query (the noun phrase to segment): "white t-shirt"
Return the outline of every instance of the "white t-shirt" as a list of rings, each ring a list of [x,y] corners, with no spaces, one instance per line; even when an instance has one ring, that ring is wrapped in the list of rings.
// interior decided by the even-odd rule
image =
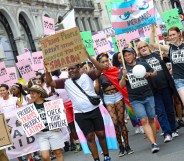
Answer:
[[[91,103],[85,94],[81,92],[81,90],[75,85],[71,79],[67,79],[65,82],[65,88],[68,93],[69,97],[71,98],[74,110],[74,113],[85,113],[93,110],[99,106],[100,105],[95,106],[92,104]],[[95,93],[93,80],[86,74],[82,74],[78,80],[76,80],[76,82],[88,95],[93,96],[97,96],[97,94]]]
[[[1,99],[0,108],[0,112],[3,113],[4,113],[6,119],[11,118],[13,116],[15,116],[15,112],[17,108],[16,104],[18,100],[18,98],[16,97],[12,97],[10,96],[8,100]]]

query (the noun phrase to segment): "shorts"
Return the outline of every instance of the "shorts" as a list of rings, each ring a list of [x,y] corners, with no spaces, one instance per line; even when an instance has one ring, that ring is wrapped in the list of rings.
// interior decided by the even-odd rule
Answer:
[[[155,118],[155,106],[154,97],[152,96],[148,97],[145,97],[147,98],[143,101],[134,101],[130,102],[131,105],[138,119],[147,118],[151,119]]]
[[[61,131],[50,131],[42,132],[42,131],[38,133],[37,132],[36,137],[37,141],[39,145],[40,151],[48,150],[52,149],[50,150],[56,150],[64,147],[64,139],[63,141]]]
[[[75,113],[75,119],[80,128],[86,137],[89,133],[96,131],[103,131],[105,130],[104,126],[104,122],[100,110],[98,106],[97,108],[89,112],[83,113]]]
[[[115,104],[121,100],[122,100],[123,96],[120,92],[118,92],[113,94],[107,95],[108,94],[103,94],[104,102],[106,105],[111,104]]]
[[[182,90],[180,89],[184,89],[184,79],[174,79],[175,84],[177,91]]]
[[[71,101],[67,101],[69,102],[64,102],[64,106],[66,110],[66,114],[67,122],[70,123],[74,121],[74,113],[72,103]]]

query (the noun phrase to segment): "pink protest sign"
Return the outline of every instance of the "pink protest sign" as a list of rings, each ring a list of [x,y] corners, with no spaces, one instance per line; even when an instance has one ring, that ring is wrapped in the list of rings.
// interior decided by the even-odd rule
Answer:
[[[44,69],[43,56],[43,55],[42,51],[40,51],[32,53],[33,66],[32,64],[32,66],[34,71],[38,71],[39,70]]]
[[[7,70],[7,72],[9,76],[9,80],[5,82],[8,86],[12,86],[13,84],[18,82],[17,73],[16,72],[16,68],[14,67],[9,67],[11,68],[6,68]]]
[[[3,83],[9,80],[9,76],[7,72],[6,66],[4,62],[0,62],[0,83]]]
[[[49,35],[55,33],[55,28],[54,27],[55,23],[54,25],[54,19],[52,18],[47,17],[43,16],[42,18],[43,22],[44,32],[45,35]]]
[[[149,25],[144,27],[143,28],[144,32],[144,36],[149,38],[151,33],[151,25]],[[157,35],[161,35],[161,31],[159,26],[157,24],[156,27],[156,31]]]
[[[34,72],[30,63],[29,60],[23,60],[20,62],[16,63],[16,65],[21,75],[25,81],[29,81],[31,79],[35,77],[35,72]]]
[[[25,60],[29,60],[30,63],[33,64],[32,62],[32,58],[30,54],[25,53],[25,54],[18,55],[17,58],[18,62]]]
[[[24,131],[25,132],[27,137],[33,136],[34,135],[39,132],[45,128],[45,126],[41,118],[36,109],[34,104],[30,104],[25,106],[24,107],[19,109],[16,114],[17,114],[17,116],[18,120],[22,123],[22,127]]]
[[[128,37],[128,36],[126,33],[124,34],[115,35],[116,40],[119,51],[123,49],[123,48],[129,44]]]
[[[94,35],[93,34],[92,38],[94,42],[94,48],[99,52],[97,53],[107,52],[105,51],[110,51],[111,49],[111,47],[106,37],[106,34],[102,33],[99,33]]]
[[[129,42],[135,39],[140,37],[138,30],[134,30],[126,33],[124,34],[127,34],[128,39],[129,37]]]

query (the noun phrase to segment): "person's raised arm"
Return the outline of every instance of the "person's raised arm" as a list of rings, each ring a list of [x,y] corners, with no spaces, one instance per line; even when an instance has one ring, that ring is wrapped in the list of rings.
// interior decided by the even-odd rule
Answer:
[[[155,24],[152,24],[151,27],[150,41],[150,45],[155,48],[158,49],[159,49],[159,45],[160,45],[160,49],[163,51],[164,51],[168,52],[170,47],[168,46],[170,45],[163,45],[159,44],[159,42],[155,42],[155,36],[156,28]]]
[[[107,70],[109,68],[100,63],[89,55],[87,52],[86,50],[86,52],[87,58],[93,63],[96,68],[96,70],[95,71],[97,76],[101,76],[100,75],[103,70]]]

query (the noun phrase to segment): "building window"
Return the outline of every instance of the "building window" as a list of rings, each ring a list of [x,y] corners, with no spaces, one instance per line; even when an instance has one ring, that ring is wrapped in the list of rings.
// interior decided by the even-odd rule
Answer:
[[[88,23],[91,31],[93,32],[93,28],[91,22],[91,18],[86,19],[88,20]]]
[[[85,23],[85,19],[83,18],[82,17],[82,22],[84,31],[87,31],[87,28]]]
[[[2,59],[5,63],[7,67],[14,66],[15,66],[15,63],[16,57],[18,54],[17,48],[12,31],[10,26],[5,16],[0,12],[0,50],[2,53],[0,55],[1,55],[0,59]],[[6,29],[5,27],[6,25]]]
[[[97,31],[98,31],[102,30],[100,28],[99,22],[97,16],[94,20]]]

